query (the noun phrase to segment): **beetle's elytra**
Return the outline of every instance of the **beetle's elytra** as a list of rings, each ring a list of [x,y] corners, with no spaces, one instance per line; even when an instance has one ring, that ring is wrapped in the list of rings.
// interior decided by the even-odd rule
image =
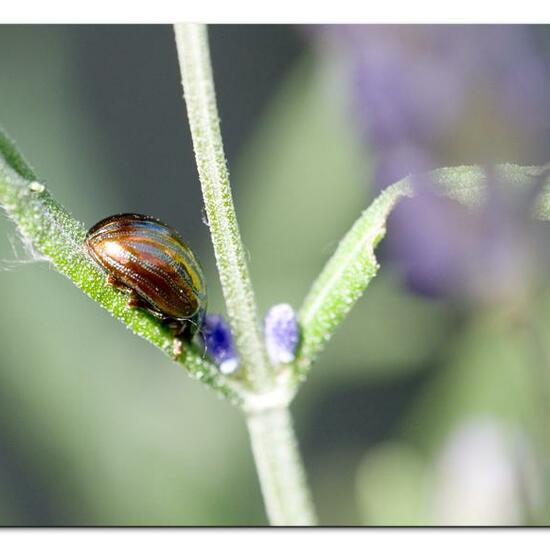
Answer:
[[[191,338],[202,322],[206,309],[207,301],[205,280],[199,263],[191,250],[174,229],[155,218],[132,213],[111,216],[100,221],[89,230],[85,242],[86,247],[91,257],[107,272],[107,281],[118,288],[128,291],[130,295],[128,305],[145,309],[171,326],[174,330],[176,336]]]

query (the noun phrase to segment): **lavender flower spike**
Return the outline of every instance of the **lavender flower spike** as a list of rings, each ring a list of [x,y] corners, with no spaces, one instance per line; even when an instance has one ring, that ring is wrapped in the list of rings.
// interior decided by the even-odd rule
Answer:
[[[204,320],[201,332],[201,336],[205,347],[208,354],[217,365],[221,373],[225,375],[233,374],[239,367],[239,360],[234,345],[232,334],[229,326],[221,315],[207,314]]]
[[[295,358],[295,352],[300,340],[300,333],[296,315],[292,307],[288,304],[283,303],[273,306],[266,315],[264,322],[264,326],[267,351],[270,359],[273,364],[286,363],[292,362]]]

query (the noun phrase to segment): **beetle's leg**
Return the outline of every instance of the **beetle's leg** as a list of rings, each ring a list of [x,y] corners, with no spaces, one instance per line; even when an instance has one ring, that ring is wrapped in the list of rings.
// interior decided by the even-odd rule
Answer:
[[[145,309],[149,309],[149,304],[142,299],[134,290],[131,290],[129,294],[127,305],[130,309],[134,309],[138,308]]]
[[[111,274],[107,274],[106,279],[106,283],[111,286],[119,290],[127,290],[127,287],[122,283],[114,276]]]
[[[130,290],[128,294],[128,299],[127,306],[132,309],[140,308],[143,309],[148,309],[150,308],[149,304],[142,299],[134,290]],[[107,284],[121,291],[128,292],[128,287],[123,283],[119,281],[116,277],[111,274],[107,274],[106,279]]]

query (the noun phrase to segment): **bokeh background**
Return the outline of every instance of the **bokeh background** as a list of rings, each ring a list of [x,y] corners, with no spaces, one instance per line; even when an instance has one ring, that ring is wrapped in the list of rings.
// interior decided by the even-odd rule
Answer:
[[[528,222],[530,193],[511,196],[496,186],[482,212],[469,212],[427,191],[395,210],[379,255],[383,267],[328,347],[292,406],[298,434],[321,523],[332,525],[550,524],[550,297],[547,226]],[[540,165],[550,161],[550,28],[542,26],[344,26],[211,26],[210,37],[220,113],[238,215],[261,311],[283,300],[297,307],[341,237],[381,188],[407,174],[441,166],[503,162]],[[12,223],[2,215],[0,231],[0,525],[265,525],[266,519],[242,416],[102,311],[46,263],[32,261],[18,240]],[[111,213],[133,211],[154,215],[177,227],[198,253],[207,272],[211,311],[224,312],[196,174],[171,28],[167,26],[1,26],[0,31],[0,121],[60,202],[89,226]]]

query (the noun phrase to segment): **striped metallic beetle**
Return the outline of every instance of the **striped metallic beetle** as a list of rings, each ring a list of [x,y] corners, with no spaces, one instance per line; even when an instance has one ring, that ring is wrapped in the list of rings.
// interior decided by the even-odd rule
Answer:
[[[132,308],[142,308],[163,321],[173,330],[175,337],[190,340],[201,325],[206,311],[207,301],[205,280],[199,263],[191,250],[174,229],[155,218],[138,214],[128,213],[108,217],[95,224],[88,232],[85,242],[89,254],[107,272],[107,282],[119,289],[129,292],[128,306]],[[180,345],[175,344],[174,348],[177,356]]]

